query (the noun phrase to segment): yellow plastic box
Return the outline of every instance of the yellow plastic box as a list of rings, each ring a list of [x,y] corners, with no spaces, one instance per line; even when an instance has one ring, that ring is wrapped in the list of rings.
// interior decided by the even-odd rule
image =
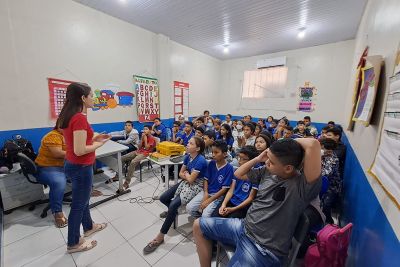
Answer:
[[[185,148],[183,145],[177,144],[173,142],[167,141],[163,141],[165,142],[160,142],[156,147],[157,152],[164,155],[171,156],[181,155],[185,152]]]

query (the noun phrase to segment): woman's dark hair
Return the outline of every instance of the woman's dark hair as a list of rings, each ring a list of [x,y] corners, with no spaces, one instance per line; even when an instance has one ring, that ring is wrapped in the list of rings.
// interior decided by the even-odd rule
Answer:
[[[268,136],[262,133],[258,135],[255,140],[257,140],[259,138],[263,138],[265,141],[267,145],[267,149],[268,148],[271,146],[272,142],[271,138]]]
[[[228,146],[226,142],[222,140],[216,140],[212,145],[212,147],[215,147],[219,149],[223,152],[226,153],[224,152],[228,152]]]
[[[192,138],[194,139],[196,146],[196,147],[200,148],[199,153],[199,154],[203,154],[205,148],[205,144],[203,139],[202,138],[197,136],[193,136]]]
[[[221,128],[223,128],[227,131],[226,140],[230,140],[229,139],[234,137],[232,135],[232,131],[231,127],[227,124],[223,124],[222,123]],[[220,136],[222,140],[222,133]]]
[[[258,156],[259,154],[259,153],[254,146],[246,145],[238,151],[238,155],[240,153],[245,155],[251,160]]]
[[[66,96],[66,100],[64,105],[61,111],[58,119],[59,121],[59,126],[62,130],[68,127],[70,120],[76,113],[82,112],[83,106],[82,96],[88,97],[91,91],[91,89],[88,85],[80,83],[71,83],[67,88]]]
[[[60,129],[60,124],[59,117],[56,121],[55,125],[53,129],[53,130],[57,130]]]
[[[295,167],[296,169],[300,169],[303,160],[304,154],[304,150],[299,143],[292,139],[281,139],[279,140],[274,142],[269,149],[272,154],[278,159],[281,164],[286,165],[291,165]]]

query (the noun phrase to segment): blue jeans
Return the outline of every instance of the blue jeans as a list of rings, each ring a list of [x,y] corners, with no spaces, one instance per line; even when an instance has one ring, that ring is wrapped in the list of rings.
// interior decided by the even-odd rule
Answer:
[[[62,212],[62,203],[65,189],[66,185],[66,176],[62,167],[38,167],[38,172],[36,177],[37,181],[43,184],[48,185],[50,189],[49,196],[50,208],[53,214],[55,213]]]
[[[236,250],[228,265],[230,267],[248,266],[257,267],[280,267],[281,265],[280,260],[270,251],[260,246],[246,235],[244,229],[243,220],[236,218],[209,218],[201,217],[199,222],[200,224],[200,228],[204,237],[210,240],[215,240],[236,248]]]
[[[91,193],[92,188],[93,172],[93,165],[83,165],[75,164],[65,161],[65,173],[67,177],[70,177],[72,184],[72,201],[70,213],[68,219],[68,246],[73,246],[79,244],[80,232],[80,226],[82,223],[83,229],[85,232],[93,228],[93,224],[89,208],[89,201]]]
[[[163,234],[167,234],[169,230],[177,215],[178,210],[181,205],[181,200],[179,195],[174,198],[174,195],[180,183],[178,183],[163,193],[160,197],[160,201],[165,205],[168,207],[168,212],[164,222],[160,231]]]

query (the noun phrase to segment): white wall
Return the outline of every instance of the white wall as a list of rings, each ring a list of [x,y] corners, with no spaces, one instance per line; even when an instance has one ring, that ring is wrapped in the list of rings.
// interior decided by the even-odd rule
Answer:
[[[224,61],[223,66],[221,85],[219,92],[219,113],[222,114],[230,113],[236,115],[243,115],[250,114],[259,117],[266,117],[270,115],[278,118],[287,115],[290,120],[296,120],[300,119],[309,114],[314,122],[325,122],[332,120],[342,123],[344,112],[342,108],[348,88],[349,76],[354,49],[354,40],[340,42],[318,46],[250,57]],[[316,106],[314,111],[309,113],[294,111],[293,112],[272,110],[267,107],[262,110],[255,110],[248,106],[241,106],[241,83],[244,71],[256,69],[256,60],[277,57],[286,55],[289,72],[289,85],[297,88],[303,85],[305,81],[308,81],[317,88],[317,95],[315,101]]]
[[[2,36],[0,44],[0,75],[2,96],[0,100],[0,130],[20,129],[52,126],[53,122],[49,121],[49,98],[47,82],[48,77],[86,82],[94,89],[101,89],[109,83],[118,84],[122,90],[133,92],[132,74],[159,78],[161,94],[160,105],[162,118],[169,118],[173,116],[173,97],[172,82],[175,78],[191,83],[191,101],[197,98],[204,92],[210,93],[218,90],[218,84],[214,81],[219,77],[220,61],[194,50],[170,41],[167,37],[150,32],[70,0],[39,0],[35,1],[25,0],[6,0],[0,2],[0,31]],[[92,123],[118,122],[130,119],[137,120],[136,107],[127,108],[117,108],[113,110],[90,112],[89,119]],[[204,107],[192,104],[189,112],[196,114]],[[215,101],[198,103],[213,110]],[[173,61],[177,56],[181,60]]]
[[[373,125],[366,127],[359,123],[356,123],[354,132],[345,131],[359,160],[364,170],[367,170],[371,165],[375,157],[375,153],[379,142],[379,136],[383,115],[383,111],[387,92],[388,78],[393,75],[395,51],[397,50],[400,40],[400,1],[396,0],[370,0],[367,6],[358,31],[355,43],[355,55],[353,60],[353,64],[351,80],[348,86],[348,91],[346,99],[346,106],[343,120],[347,122],[351,112],[351,103],[355,74],[354,70],[365,47],[369,45],[369,55],[381,55],[385,58],[384,81],[380,90],[383,96],[379,97],[375,107],[377,119]],[[398,237],[400,240],[400,211],[388,197],[374,178],[366,174],[371,185],[387,217]]]

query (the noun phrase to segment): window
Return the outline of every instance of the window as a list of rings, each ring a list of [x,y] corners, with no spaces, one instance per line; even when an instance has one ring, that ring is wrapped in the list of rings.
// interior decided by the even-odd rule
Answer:
[[[242,98],[285,98],[286,92],[286,88],[288,72],[288,68],[283,66],[279,67],[273,67],[269,68],[246,71],[244,73]]]

